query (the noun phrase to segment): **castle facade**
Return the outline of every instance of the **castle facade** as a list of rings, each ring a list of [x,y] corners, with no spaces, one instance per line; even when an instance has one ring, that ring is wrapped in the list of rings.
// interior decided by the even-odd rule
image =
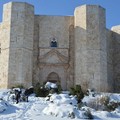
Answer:
[[[20,2],[11,2],[4,5],[3,14],[3,19],[0,25],[0,88],[10,88],[14,86],[21,85],[25,87],[34,86],[39,83],[42,84],[48,81],[61,84],[63,90],[66,90],[75,85],[80,84],[84,90],[88,89],[88,88],[106,92],[120,92],[120,26],[116,26],[109,30],[106,27],[106,22],[105,9],[99,6],[95,5],[84,5],[76,8],[74,12],[74,16],[53,16],[35,15],[33,6],[29,4]]]

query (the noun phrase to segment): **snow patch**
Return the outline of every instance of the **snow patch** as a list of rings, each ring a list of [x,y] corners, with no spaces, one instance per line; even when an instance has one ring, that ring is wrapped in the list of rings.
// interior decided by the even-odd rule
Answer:
[[[51,89],[52,88],[57,88],[57,85],[56,84],[51,82],[48,82],[45,84],[45,88]]]
[[[68,104],[77,105],[77,101],[75,97],[71,96],[70,96],[67,94],[54,94],[50,97],[50,101],[58,104]]]
[[[91,94],[89,96],[85,96],[83,100],[82,101],[84,102],[83,107],[78,108],[77,105],[77,101],[75,96],[69,96],[69,92],[64,91],[62,94],[51,94],[49,100],[50,101],[46,101],[46,98],[38,97],[36,97],[32,95],[29,98],[29,102],[19,102],[17,105],[15,102],[7,101],[7,99],[9,95],[9,90],[0,90],[0,99],[1,97],[0,104],[0,120],[11,120],[9,119],[16,120],[30,120],[28,119],[35,120],[67,120],[75,118],[75,120],[84,119],[88,119],[89,114],[90,116],[89,111],[90,111],[94,117],[94,119],[111,120],[116,120],[120,119],[120,107],[116,108],[115,110],[110,112],[104,111],[96,110],[92,108],[88,107],[85,106],[85,103],[89,104],[92,100],[94,102],[95,100],[101,98],[99,97],[105,96],[105,95],[110,97],[110,101],[115,101],[119,102],[120,100],[120,94],[107,93],[103,93],[95,94],[95,96]]]
[[[86,113],[86,111],[82,111],[78,110],[75,106],[68,104],[59,104],[59,105],[55,103],[54,104],[52,103],[48,105],[43,111],[44,114],[47,115],[51,115],[56,117],[60,117],[64,118],[63,117],[70,118],[74,119],[73,118],[83,119],[87,119],[88,118],[85,113]]]
[[[3,101],[5,100],[0,100],[0,113],[6,110],[8,106],[7,102]]]

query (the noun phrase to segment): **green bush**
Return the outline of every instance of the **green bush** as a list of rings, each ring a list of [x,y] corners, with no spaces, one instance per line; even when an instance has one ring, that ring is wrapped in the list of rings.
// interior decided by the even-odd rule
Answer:
[[[57,91],[58,94],[60,94],[62,90],[62,89],[61,85],[56,85],[58,86]]]
[[[76,95],[78,103],[80,103],[83,98],[84,98],[84,94],[82,90],[80,85],[76,85],[76,86],[71,88],[70,91],[71,96],[72,95]]]
[[[76,92],[74,87],[70,88],[70,95],[76,95]]]
[[[38,83],[34,88],[34,92],[36,95],[36,97],[46,97],[49,93],[49,91],[48,90],[43,87],[45,86],[42,86]]]
[[[37,88],[35,91],[36,97],[46,97],[49,93],[49,91],[44,88]]]
[[[44,82],[43,85],[39,85],[41,84],[39,83],[38,82],[34,88],[34,92],[36,95],[36,97],[46,97],[49,93],[54,94],[52,93],[57,93],[57,94],[61,93],[62,90],[61,85],[57,85],[57,88],[46,88],[45,86],[46,82]]]

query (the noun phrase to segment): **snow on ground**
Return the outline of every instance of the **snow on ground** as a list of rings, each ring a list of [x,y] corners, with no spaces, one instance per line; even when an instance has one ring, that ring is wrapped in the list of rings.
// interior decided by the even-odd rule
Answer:
[[[97,111],[91,108],[84,106],[80,109],[79,110],[76,106],[77,102],[75,98],[76,97],[70,96],[64,92],[64,94],[58,94],[60,95],[55,94],[51,95],[49,102],[48,100],[47,102],[48,98],[44,98],[36,97],[33,95],[32,94],[29,98],[29,102],[19,102],[18,104],[14,103],[16,102],[8,101],[8,91],[10,90],[0,90],[0,99],[4,99],[2,100],[0,100],[0,120],[71,120],[72,116],[73,118],[74,116],[72,113],[75,113],[75,118],[74,120],[79,120],[87,117],[85,115],[87,109],[89,109],[94,117],[94,119],[111,120],[119,120],[120,118],[120,107],[116,108],[115,110],[111,112],[103,111]],[[110,100],[113,101],[119,101],[120,103],[120,94],[110,94]],[[83,101],[86,102],[88,102],[101,96],[102,95],[96,95],[96,97],[88,96],[84,97]]]
[[[57,88],[57,85],[56,84],[51,82],[47,82],[45,85],[45,88],[49,88],[47,89],[53,88]]]

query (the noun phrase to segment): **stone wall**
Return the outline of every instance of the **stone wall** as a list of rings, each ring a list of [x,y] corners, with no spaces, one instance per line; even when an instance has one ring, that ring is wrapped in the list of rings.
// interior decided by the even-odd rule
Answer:
[[[71,33],[69,31],[69,27],[74,24],[73,17],[55,16],[35,16],[35,23],[34,42],[35,40],[34,47],[34,56],[35,56],[33,61],[34,61],[33,81],[34,84],[38,83],[38,82],[42,84],[47,81],[47,78],[50,73],[55,72],[59,76],[61,84],[63,89],[67,89],[67,81],[69,81],[69,71],[71,70],[68,70],[69,66],[69,55],[70,57],[69,50],[70,52],[69,45],[69,38]],[[54,37],[57,42],[58,47],[53,48],[49,45]],[[73,79],[74,78],[71,78],[72,80],[71,80],[73,84]],[[73,65],[72,63],[71,67]],[[69,86],[70,88],[70,83]],[[39,47],[38,45],[39,43]]]
[[[42,47],[40,48],[45,47],[43,48],[48,47],[46,48],[50,47],[50,42],[52,38],[55,38],[56,39],[58,43],[58,47],[61,48],[69,48],[69,27],[72,23],[73,25],[73,17],[65,16],[67,17],[63,16],[39,16],[39,30],[40,28],[39,34],[40,38],[39,36],[39,47]]]
[[[113,43],[114,45],[113,40],[112,34],[113,32],[107,29],[106,29],[107,43],[107,69],[108,79],[107,77],[108,83],[108,92],[114,92],[115,85],[114,82],[113,78],[114,80],[113,75],[113,71],[114,73],[113,66],[113,52],[114,50],[113,45],[114,47]]]
[[[113,69],[114,73],[113,74],[114,76],[113,77],[115,92],[120,92],[120,26],[114,26],[114,28],[113,26],[111,30],[114,32],[112,32],[113,42],[113,49],[114,47],[113,56]]]

